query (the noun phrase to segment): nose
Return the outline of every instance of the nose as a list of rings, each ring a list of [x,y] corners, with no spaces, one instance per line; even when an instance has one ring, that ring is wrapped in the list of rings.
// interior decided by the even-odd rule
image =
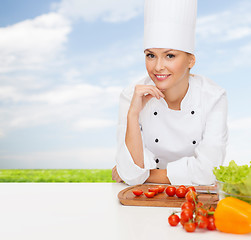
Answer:
[[[165,68],[163,59],[159,58],[156,60],[155,70],[158,72],[164,69]]]

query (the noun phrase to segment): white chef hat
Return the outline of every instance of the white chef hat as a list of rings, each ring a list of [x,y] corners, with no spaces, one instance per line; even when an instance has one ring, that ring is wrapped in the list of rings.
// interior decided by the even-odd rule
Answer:
[[[179,50],[190,53],[194,54],[195,44],[195,32],[197,9],[197,0],[145,0],[144,21],[144,49],[155,48],[166,48]]]

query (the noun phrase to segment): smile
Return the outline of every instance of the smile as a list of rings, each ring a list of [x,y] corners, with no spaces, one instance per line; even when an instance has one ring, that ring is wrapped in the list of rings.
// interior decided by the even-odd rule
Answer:
[[[158,80],[162,81],[168,78],[171,74],[163,75],[165,74],[159,75],[160,74],[155,74],[155,76],[157,79]]]

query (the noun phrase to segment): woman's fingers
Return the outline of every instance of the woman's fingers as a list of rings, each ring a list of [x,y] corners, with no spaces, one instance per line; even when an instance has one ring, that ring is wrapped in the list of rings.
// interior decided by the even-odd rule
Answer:
[[[152,90],[156,93],[159,98],[158,99],[162,98],[160,97],[164,98],[166,96],[162,93],[164,92],[162,92],[155,86],[150,86]]]
[[[143,100],[143,105],[145,105],[149,100],[153,98],[153,96],[149,94],[145,96]]]
[[[157,98],[158,99],[163,98],[165,97],[163,93],[155,86],[151,85],[136,85],[135,87],[133,96],[128,113],[130,113],[131,116],[135,116],[138,117],[140,112],[144,107],[147,102],[153,97]]]
[[[140,97],[142,97],[148,94],[150,94],[155,97],[157,97],[155,92],[148,86],[144,85],[136,85],[135,88],[134,92],[135,94],[136,95]]]
[[[158,98],[156,99],[160,99],[162,96],[164,99],[165,95],[155,86],[149,85],[136,85],[135,88],[135,93],[139,95],[139,96],[148,95],[146,94],[151,94],[152,96]]]
[[[165,96],[163,92],[156,87],[156,89],[157,89],[159,93],[162,98],[165,98]]]

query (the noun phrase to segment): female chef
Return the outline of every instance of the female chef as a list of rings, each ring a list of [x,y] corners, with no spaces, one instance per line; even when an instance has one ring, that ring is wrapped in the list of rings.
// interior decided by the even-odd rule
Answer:
[[[225,90],[220,87],[206,77],[190,74],[190,70],[195,64],[194,48],[197,7],[197,0],[145,0],[145,7],[144,45],[145,61],[148,76],[122,91],[120,98],[120,105],[117,137],[118,143],[117,147],[116,164],[112,171],[112,178],[118,182],[123,181],[127,184],[132,185],[141,184],[145,182],[196,185],[204,185],[213,184],[215,179],[212,171],[214,167],[222,164],[225,156],[227,137],[227,102]]]

